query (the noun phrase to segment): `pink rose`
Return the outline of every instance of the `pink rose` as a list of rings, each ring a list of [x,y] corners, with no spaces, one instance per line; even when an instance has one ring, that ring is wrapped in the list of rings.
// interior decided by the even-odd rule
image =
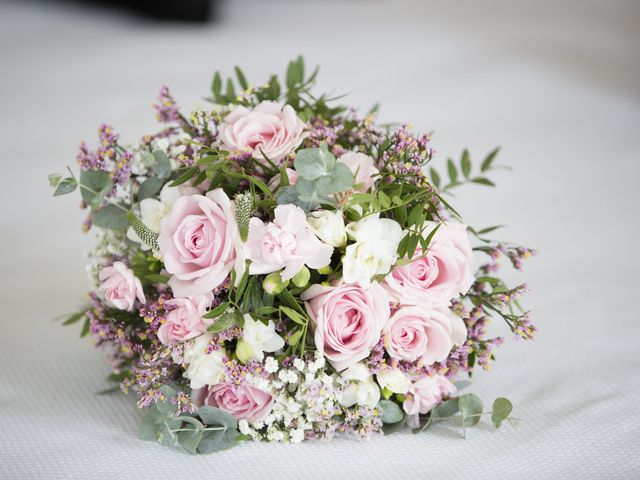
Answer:
[[[441,375],[434,375],[421,377],[411,385],[403,403],[403,408],[409,416],[407,423],[413,427],[417,418],[418,414],[426,414],[439,404],[443,399],[452,395],[457,391],[456,387],[445,377]]]
[[[99,273],[99,279],[101,283],[99,289],[109,304],[117,309],[131,311],[132,312],[136,298],[142,303],[146,302],[144,292],[140,281],[128,267],[123,262],[115,261],[112,266],[104,267]]]
[[[231,201],[220,188],[203,195],[193,195],[180,197],[173,206],[169,214],[165,215],[161,222],[158,244],[166,270],[174,276],[168,282],[176,298],[209,292],[223,283],[237,262],[239,269],[243,261],[237,250],[240,242],[236,221]]]
[[[237,106],[226,117],[218,130],[220,139],[224,147],[228,149],[233,153],[238,152],[250,153],[254,159],[264,161],[264,155],[273,162],[278,162],[300,145],[304,138],[305,123],[297,115],[293,108],[288,105],[281,107],[278,103],[270,101],[263,101],[251,110],[243,106]]]
[[[172,345],[177,343],[181,343],[198,336],[204,332],[206,328],[206,324],[203,316],[211,305],[213,298],[213,294],[209,293],[204,295],[189,296],[185,298],[178,298],[169,300],[164,304],[174,308],[167,313],[165,321],[158,329],[158,339],[165,345]]]
[[[262,420],[270,413],[274,403],[274,400],[271,394],[256,387],[246,384],[235,385],[230,383],[220,383],[218,384],[192,391],[192,396],[197,406],[206,405],[219,408],[224,411],[232,415],[237,419],[245,419],[252,423],[258,422]]]
[[[352,152],[347,152],[340,156],[337,161],[346,165],[354,175],[355,179],[355,184],[362,184],[358,191],[365,192],[375,185],[373,176],[377,175],[380,171],[375,166],[373,158],[362,153]]]
[[[407,264],[396,266],[389,275],[385,277],[383,285],[394,299],[400,304],[417,304],[426,303],[448,305],[453,298],[466,293],[474,282],[474,277],[472,272],[473,254],[465,224],[450,222],[440,227],[431,241],[425,257],[420,247],[416,250],[413,261]],[[437,225],[433,222],[429,222],[427,234]]]
[[[301,270],[305,264],[310,268],[317,269],[329,265],[333,251],[333,247],[322,242],[317,238],[308,225],[306,216],[303,210],[295,205],[288,204],[276,206],[274,222],[264,224],[259,218],[250,218],[248,238],[244,248],[244,256],[251,261],[249,272],[253,275],[264,274],[274,272],[284,268],[281,276],[283,281],[290,279]]]
[[[343,370],[366,358],[379,340],[382,328],[388,320],[390,312],[388,298],[384,290],[374,282],[370,287],[364,288],[357,284],[342,284],[332,287],[313,285],[302,294],[301,298],[306,301],[306,309],[311,317],[315,343],[317,348],[338,371]]]
[[[454,344],[463,342],[466,337],[466,329],[462,320],[446,307],[406,306],[398,309],[391,317],[384,327],[383,334],[385,342],[385,348],[391,357],[400,360],[414,361],[420,359],[426,366],[446,359]]]

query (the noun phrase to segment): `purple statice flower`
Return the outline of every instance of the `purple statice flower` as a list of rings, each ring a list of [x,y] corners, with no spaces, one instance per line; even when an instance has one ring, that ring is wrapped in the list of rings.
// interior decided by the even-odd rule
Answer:
[[[157,102],[153,105],[156,112],[156,116],[159,122],[164,123],[181,122],[181,116],[178,109],[177,104],[169,91],[168,86],[162,86],[157,98]]]
[[[269,377],[269,374],[261,363],[255,360],[251,360],[245,364],[241,364],[236,360],[225,357],[223,361],[227,382],[237,385],[244,384],[249,376],[255,376],[265,378]]]
[[[128,181],[131,175],[131,167],[132,169],[131,160],[133,156],[132,152],[124,151],[120,156],[116,165],[116,168],[113,174],[113,179],[114,183],[118,184],[123,185]]]
[[[77,163],[82,171],[85,171],[98,168],[97,158],[95,154],[89,150],[88,146],[85,141],[81,141],[76,158]]]
[[[424,183],[424,177],[422,171],[423,166],[433,157],[434,151],[430,146],[430,138],[428,134],[420,136],[415,136],[409,129],[407,125],[403,125],[398,129],[391,133],[386,139],[389,144],[382,154],[381,160],[387,171],[395,175],[407,176],[407,178],[416,183]],[[393,175],[389,178],[393,180]]]

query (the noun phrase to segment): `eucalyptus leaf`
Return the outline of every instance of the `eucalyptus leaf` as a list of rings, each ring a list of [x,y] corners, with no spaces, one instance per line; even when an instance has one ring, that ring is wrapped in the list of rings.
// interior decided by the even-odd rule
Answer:
[[[500,427],[503,421],[507,419],[513,410],[513,406],[511,402],[507,399],[503,397],[499,397],[493,403],[491,419],[496,428]]]
[[[303,179],[314,180],[322,176],[328,175],[331,171],[336,163],[335,157],[325,148],[309,148],[298,151],[294,163],[295,168],[298,173]]]
[[[205,405],[198,409],[198,414],[204,423],[208,425],[221,426],[227,429],[237,429],[237,420],[230,414],[218,408]]]
[[[388,400],[382,399],[378,404],[378,408],[382,409],[382,415],[381,419],[384,424],[394,424],[399,422],[403,420],[404,415],[401,409],[395,402]]]
[[[129,225],[129,221],[127,215],[127,211],[113,204],[108,204],[97,211],[94,216],[92,221],[93,225],[101,228],[117,230],[125,230]]]
[[[141,184],[140,184],[137,195],[139,200],[155,197],[162,188],[165,182],[165,181],[157,177],[149,177]]]
[[[169,158],[165,152],[161,150],[155,150],[153,153],[155,160],[154,170],[157,176],[162,179],[167,179],[171,174],[171,163]]]
[[[198,446],[200,442],[203,437],[203,431],[195,429],[179,432],[178,433],[177,438],[178,442],[184,449],[193,454],[197,453]]]
[[[71,177],[67,177],[59,181],[56,185],[56,189],[54,192],[53,196],[58,196],[65,195],[71,193],[76,190],[78,185],[75,179]]]
[[[493,150],[486,156],[481,165],[481,172],[485,172],[491,169],[492,165],[492,164],[500,150],[500,147],[497,147]]]
[[[96,170],[80,171],[80,185],[82,198],[85,204],[90,205],[94,197],[107,186],[111,184],[111,177],[107,172]]]
[[[474,426],[480,421],[483,410],[483,403],[479,396],[472,393],[468,393],[458,398],[458,406],[463,418],[463,426],[466,427]]]
[[[199,453],[206,454],[225,450],[236,446],[238,442],[239,432],[236,430],[218,430],[214,431],[206,431],[203,436],[198,446],[197,450]]]

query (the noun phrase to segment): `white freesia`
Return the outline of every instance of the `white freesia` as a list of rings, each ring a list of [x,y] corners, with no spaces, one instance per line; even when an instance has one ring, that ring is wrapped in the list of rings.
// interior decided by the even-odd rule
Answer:
[[[393,393],[406,394],[411,386],[411,381],[401,370],[396,367],[391,367],[387,366],[382,368],[380,372],[376,375],[378,383],[382,389],[386,388]]]
[[[388,273],[397,260],[397,251],[398,245],[404,234],[400,225],[393,219],[379,218],[379,213],[365,217],[357,222],[348,224],[346,228],[348,236],[356,242],[347,246],[345,255],[343,259],[343,278],[346,283],[359,283],[363,286],[368,286],[374,276]]]
[[[160,226],[162,218],[169,212],[177,200],[183,195],[197,194],[199,192],[194,187],[186,186],[171,187],[167,183],[160,192],[159,199],[151,198],[146,198],[140,201],[140,219],[150,230],[156,233],[160,233]],[[140,243],[143,250],[149,250],[151,247],[143,242],[130,226],[127,231],[127,238],[136,243]]]
[[[307,219],[309,224],[317,236],[324,242],[338,248],[346,246],[347,236],[342,210],[335,211],[319,210],[310,213]]]
[[[242,340],[251,347],[253,354],[253,358],[261,362],[264,357],[264,352],[274,352],[280,350],[285,344],[284,340],[275,330],[275,323],[270,320],[266,325],[259,321],[254,320],[249,314],[245,314],[244,317],[245,323],[244,323]]]
[[[190,380],[190,387],[193,389],[201,388],[207,385],[213,385],[218,383],[224,378],[225,372],[223,361],[225,354],[224,350],[213,350],[209,353],[209,345],[214,335],[206,333],[184,344],[183,362],[186,369],[184,376]]]
[[[356,404],[373,408],[377,405],[380,399],[380,390],[365,364],[360,362],[353,365],[343,372],[340,377],[342,382],[346,383],[346,387],[338,396],[338,402],[345,407],[350,407]]]

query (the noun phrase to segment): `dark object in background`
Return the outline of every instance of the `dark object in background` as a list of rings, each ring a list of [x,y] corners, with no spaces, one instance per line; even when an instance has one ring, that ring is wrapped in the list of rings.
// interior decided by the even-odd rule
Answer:
[[[76,3],[89,4],[93,4],[102,7],[114,7],[126,9],[156,20],[168,21],[197,22],[205,22],[215,19],[216,8],[220,0],[76,0]]]
[[[214,0],[131,0],[123,2],[135,7],[148,16],[159,19],[199,22],[205,22],[210,19]]]

